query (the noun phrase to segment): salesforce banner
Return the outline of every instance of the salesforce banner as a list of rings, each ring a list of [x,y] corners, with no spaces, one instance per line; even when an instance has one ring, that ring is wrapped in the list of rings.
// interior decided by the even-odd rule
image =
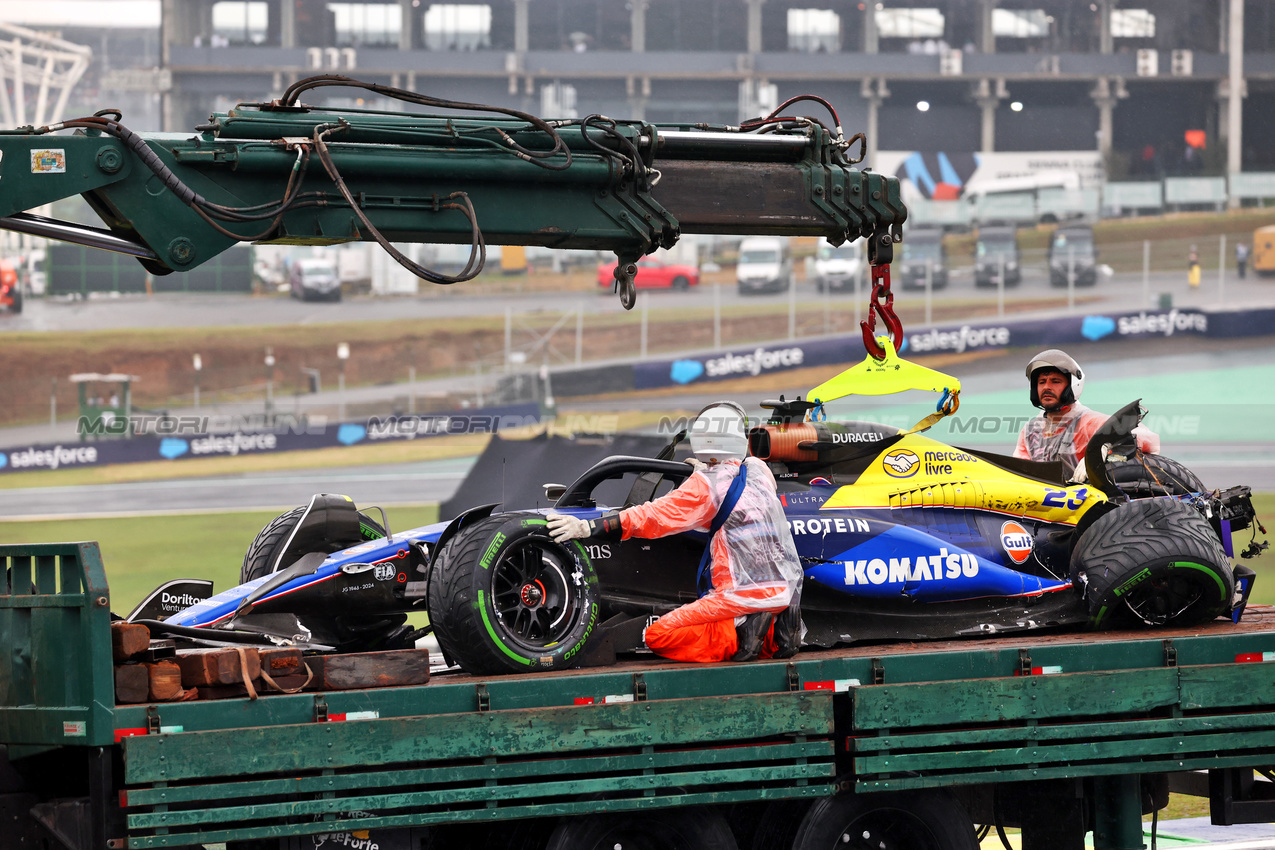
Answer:
[[[1131,312],[1101,312],[1028,321],[976,321],[955,325],[943,325],[906,334],[900,352],[903,356],[937,353],[952,353],[1013,347],[1048,347],[1087,342],[1129,340],[1186,335],[1217,337],[1236,337],[1270,334],[1275,328],[1275,308],[1228,311],[1206,311],[1191,307]],[[634,388],[641,389],[698,384],[808,366],[855,362],[865,357],[860,336],[852,332],[842,337],[766,345],[669,361],[653,361],[633,364]],[[553,378],[558,395],[570,395],[569,371]]]
[[[375,418],[362,422],[331,423],[315,420],[277,419],[273,428],[261,429],[259,420],[240,423],[254,428],[234,428],[237,417],[215,416],[136,417],[134,438],[112,437],[105,433],[90,442],[32,445],[0,450],[0,473],[90,467],[111,464],[221,456],[231,456],[334,447],[461,434],[487,434],[538,423],[541,415],[536,403],[450,412]]]

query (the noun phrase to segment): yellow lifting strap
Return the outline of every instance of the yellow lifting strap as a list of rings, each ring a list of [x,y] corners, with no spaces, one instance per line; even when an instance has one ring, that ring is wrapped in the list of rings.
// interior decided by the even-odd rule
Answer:
[[[846,370],[810,391],[806,398],[821,405],[851,395],[887,395],[912,390],[932,391],[943,394],[934,413],[925,417],[904,434],[927,430],[944,417],[956,412],[959,407],[960,381],[954,377],[902,359],[898,355],[889,336],[877,336],[877,340],[885,351],[884,357],[878,360],[869,355],[864,361]]]

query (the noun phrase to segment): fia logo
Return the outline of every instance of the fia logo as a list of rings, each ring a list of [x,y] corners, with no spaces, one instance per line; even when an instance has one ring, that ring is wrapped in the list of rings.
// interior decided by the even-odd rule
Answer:
[[[393,564],[375,564],[374,573],[375,579],[379,581],[387,581],[394,578],[396,570]]]

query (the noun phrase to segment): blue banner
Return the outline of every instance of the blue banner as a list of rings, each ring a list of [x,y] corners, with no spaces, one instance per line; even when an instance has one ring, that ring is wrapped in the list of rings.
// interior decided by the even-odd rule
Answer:
[[[105,436],[84,442],[27,445],[0,451],[0,473],[102,466],[111,464],[221,456],[231,456],[314,449],[461,434],[494,434],[506,429],[535,424],[541,420],[538,404],[515,405],[428,414],[381,417],[359,422],[327,423],[291,419],[278,421],[273,429],[213,429],[229,418],[202,416],[139,417],[143,434],[129,438]]]

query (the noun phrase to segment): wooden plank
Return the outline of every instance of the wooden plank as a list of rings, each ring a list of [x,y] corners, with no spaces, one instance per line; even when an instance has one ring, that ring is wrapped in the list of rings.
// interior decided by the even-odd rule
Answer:
[[[1161,757],[1179,754],[1183,757],[1208,753],[1217,753],[1236,746],[1236,738],[1230,733],[1186,735],[1116,741],[1081,741],[1071,744],[1052,743],[1032,746],[942,752],[928,751],[885,754],[854,759],[856,772],[860,774],[927,773],[945,773],[994,767],[1050,766],[1060,763],[1078,764],[1118,759],[1127,764],[1145,757]],[[1261,732],[1250,732],[1244,736],[1244,747],[1254,749],[1275,747],[1275,729]]]
[[[725,697],[390,718],[342,723],[314,723],[125,738],[123,743],[128,784],[271,772],[434,761],[490,756],[507,757],[653,745],[747,741],[787,734],[826,736],[832,731],[832,692],[812,691]]]
[[[1184,710],[1230,707],[1265,706],[1275,704],[1275,663],[1235,663],[1180,668],[1181,684],[1181,705]]]
[[[130,660],[140,655],[148,649],[150,644],[150,630],[144,625],[122,621],[111,622],[111,643],[113,660],[118,663]]]
[[[149,673],[143,664],[124,664],[115,667],[115,699],[117,703],[124,704],[144,703],[148,701],[150,684]]]
[[[1130,763],[1117,761],[1112,763],[1035,767],[962,773],[876,779],[861,779],[855,782],[855,789],[870,792],[881,791],[947,787],[957,785],[970,785],[1098,776],[1128,775],[1131,767]],[[1140,761],[1136,766],[1138,773],[1156,773],[1213,769],[1229,767],[1262,767],[1270,764],[1275,754],[1263,751],[1243,756],[1199,756],[1184,758],[1171,756]]]
[[[816,785],[706,792],[695,794],[643,797],[608,800],[589,799],[494,808],[480,807],[465,810],[464,819],[469,823],[541,817],[627,811],[639,811],[677,806],[722,805],[732,803],[829,796],[835,785]],[[129,850],[169,847],[182,848],[201,843],[208,844],[252,839],[416,826],[426,826],[458,821],[457,812],[445,812],[365,818],[349,818],[327,821],[251,827],[128,837]]]
[[[427,650],[407,649],[403,650],[312,656],[305,660],[316,677],[319,688],[325,690],[342,690],[425,684],[429,679],[429,654]]]
[[[259,676],[260,666],[258,651],[254,646],[241,648],[216,648],[185,650],[178,652],[177,659],[181,671],[183,684],[186,688],[241,684],[246,678],[250,680]]]
[[[854,725],[855,730],[881,730],[965,724],[974,716],[984,722],[993,722],[1148,712],[1178,703],[1178,667],[1052,675],[960,680],[917,684],[869,686],[853,689]]]
[[[962,746],[1018,742],[1026,745],[1055,740],[1074,740],[1080,738],[1098,740],[1104,737],[1142,737],[1203,731],[1242,730],[1275,728],[1275,713],[1224,715],[1162,719],[1134,719],[1094,723],[1087,722],[1056,725],[1018,725],[1007,728],[977,729],[960,729],[930,733],[904,733],[881,736],[851,737],[850,744],[855,752],[860,753],[888,750],[912,751],[925,748],[940,749]]]
[[[494,779],[504,782],[512,780],[651,770],[676,770],[687,767],[708,767],[804,760],[817,763],[830,761],[834,755],[832,739],[819,739],[798,743],[782,743],[709,749],[564,758],[551,760],[538,759],[490,764],[371,771],[336,774],[130,789],[126,791],[122,805],[126,807],[269,797],[390,788],[396,789],[447,784],[457,786]]]
[[[321,815],[356,811],[431,808],[449,809],[469,804],[542,798],[578,799],[598,794],[642,793],[649,790],[668,792],[675,789],[744,784],[757,786],[766,783],[785,783],[797,780],[831,780],[836,772],[834,764],[757,766],[736,770],[684,771],[671,775],[594,776],[525,785],[479,786],[383,794],[297,800],[273,803],[241,804],[225,807],[174,810],[129,814],[127,820],[130,829],[178,828],[188,826],[292,817],[316,818]]]

